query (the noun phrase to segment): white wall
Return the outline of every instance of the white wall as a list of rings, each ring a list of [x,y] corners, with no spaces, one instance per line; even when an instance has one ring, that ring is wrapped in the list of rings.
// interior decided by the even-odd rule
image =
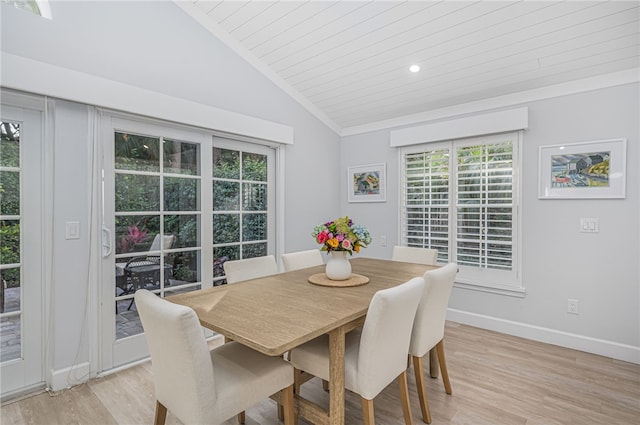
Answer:
[[[52,369],[57,370],[69,367],[73,360],[88,361],[88,338],[93,338],[86,333],[87,315],[91,309],[85,310],[88,298],[90,282],[93,278],[94,272],[88,270],[89,258],[88,238],[90,229],[88,221],[90,205],[89,194],[92,179],[90,173],[91,158],[89,151],[90,132],[86,106],[63,101],[56,101],[55,106],[53,146],[53,158],[48,159],[53,165],[53,202],[51,214],[53,218],[51,296],[51,304],[50,323],[55,341],[50,347],[52,358]],[[77,240],[65,240],[65,224],[68,220],[81,222],[80,232],[81,238]],[[84,340],[80,343],[83,328],[85,328]]]
[[[466,289],[454,289],[450,305],[450,318],[464,322],[594,352],[640,362],[640,277],[638,266],[640,260],[639,195],[640,191],[639,84],[629,84],[524,104],[529,108],[529,129],[524,132],[522,176],[522,270],[526,296],[518,298]],[[538,146],[627,137],[627,199],[605,200],[541,200],[537,198]],[[390,257],[392,245],[398,241],[397,229],[398,203],[398,155],[396,150],[389,147],[389,130],[342,138],[343,166],[380,162],[386,162],[388,170],[388,201],[384,204],[342,204],[345,211],[361,222],[370,226],[376,237],[383,234],[388,236],[388,247],[373,246],[365,254],[376,257]],[[581,217],[599,217],[600,232],[596,234],[579,233],[578,224]],[[579,316],[567,314],[568,298],[579,300]]]

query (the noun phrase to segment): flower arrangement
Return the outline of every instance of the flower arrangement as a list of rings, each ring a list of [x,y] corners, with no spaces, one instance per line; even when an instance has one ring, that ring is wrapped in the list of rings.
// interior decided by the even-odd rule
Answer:
[[[356,225],[347,215],[324,224],[316,225],[312,234],[316,242],[322,245],[321,250],[329,252],[334,251],[347,251],[352,256],[354,251],[358,253],[360,249],[371,243],[371,236],[367,228],[361,225]]]

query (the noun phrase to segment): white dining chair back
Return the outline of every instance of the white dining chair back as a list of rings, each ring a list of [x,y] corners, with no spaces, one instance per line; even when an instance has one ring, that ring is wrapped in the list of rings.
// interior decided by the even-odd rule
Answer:
[[[426,389],[424,377],[423,357],[435,347],[442,377],[447,394],[452,394],[444,351],[444,336],[446,313],[452,289],[458,269],[457,263],[450,263],[437,269],[427,271],[424,275],[425,288],[417,310],[412,332],[409,353],[413,360],[419,398],[424,422],[431,423],[431,419],[426,396]]]
[[[269,256],[255,257],[246,259],[226,261],[223,265],[227,282],[228,283],[233,283],[271,275],[278,273],[278,267],[274,255],[267,255]]]
[[[424,282],[422,278],[417,277],[402,285],[379,291],[372,298],[361,333],[357,365],[357,379],[354,386],[354,390],[366,399],[372,399],[403,372],[406,370],[406,353],[403,349],[409,345],[412,327],[418,303],[424,288]]]
[[[156,425],[164,425],[167,409],[184,424],[220,424],[254,404],[278,392],[283,391],[285,423],[293,424],[293,367],[280,358],[265,356],[238,343],[229,343],[210,351],[196,314],[191,308],[169,302],[144,289],[135,292],[135,301],[143,327],[151,358],[156,400]]]
[[[285,272],[306,268],[324,264],[321,253],[318,249],[308,250],[282,254],[283,267]]]
[[[185,423],[204,422],[204,418],[208,418],[215,407],[215,396],[214,373],[208,347],[196,315],[192,309],[165,301],[147,290],[138,290],[135,294],[135,302],[143,327],[152,362],[152,367],[156,399]],[[213,397],[202,398],[201,394],[213,394]]]
[[[401,285],[376,292],[371,300],[363,327],[349,332],[345,339],[345,387],[361,396],[364,422],[368,424],[374,424],[373,399],[397,377],[399,382],[403,412],[406,424],[412,424],[406,376],[407,355],[415,313],[424,288],[424,278],[416,277]],[[325,335],[291,350],[290,361],[298,371],[303,371],[329,381],[329,338]],[[301,376],[300,372],[296,372],[296,379]],[[296,382],[296,389],[301,383]]]
[[[392,256],[392,261],[399,261],[430,265],[436,265],[437,261],[438,251],[435,249],[401,246],[396,245],[393,249]]]

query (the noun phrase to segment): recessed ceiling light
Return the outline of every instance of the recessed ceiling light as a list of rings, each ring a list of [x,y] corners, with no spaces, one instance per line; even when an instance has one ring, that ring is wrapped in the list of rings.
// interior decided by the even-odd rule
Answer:
[[[420,71],[420,66],[416,65],[411,65],[409,68],[410,71],[414,73],[418,73],[416,72]]]

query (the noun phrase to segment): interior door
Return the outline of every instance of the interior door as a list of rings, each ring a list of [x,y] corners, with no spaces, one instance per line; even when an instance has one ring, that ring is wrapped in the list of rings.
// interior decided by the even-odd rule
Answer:
[[[43,267],[42,184],[43,154],[43,110],[11,106],[4,103],[4,99],[12,97],[3,95],[3,102],[0,113],[0,272],[1,279],[0,298],[0,369],[2,396],[6,397],[14,393],[30,390],[44,385],[43,320]]]

